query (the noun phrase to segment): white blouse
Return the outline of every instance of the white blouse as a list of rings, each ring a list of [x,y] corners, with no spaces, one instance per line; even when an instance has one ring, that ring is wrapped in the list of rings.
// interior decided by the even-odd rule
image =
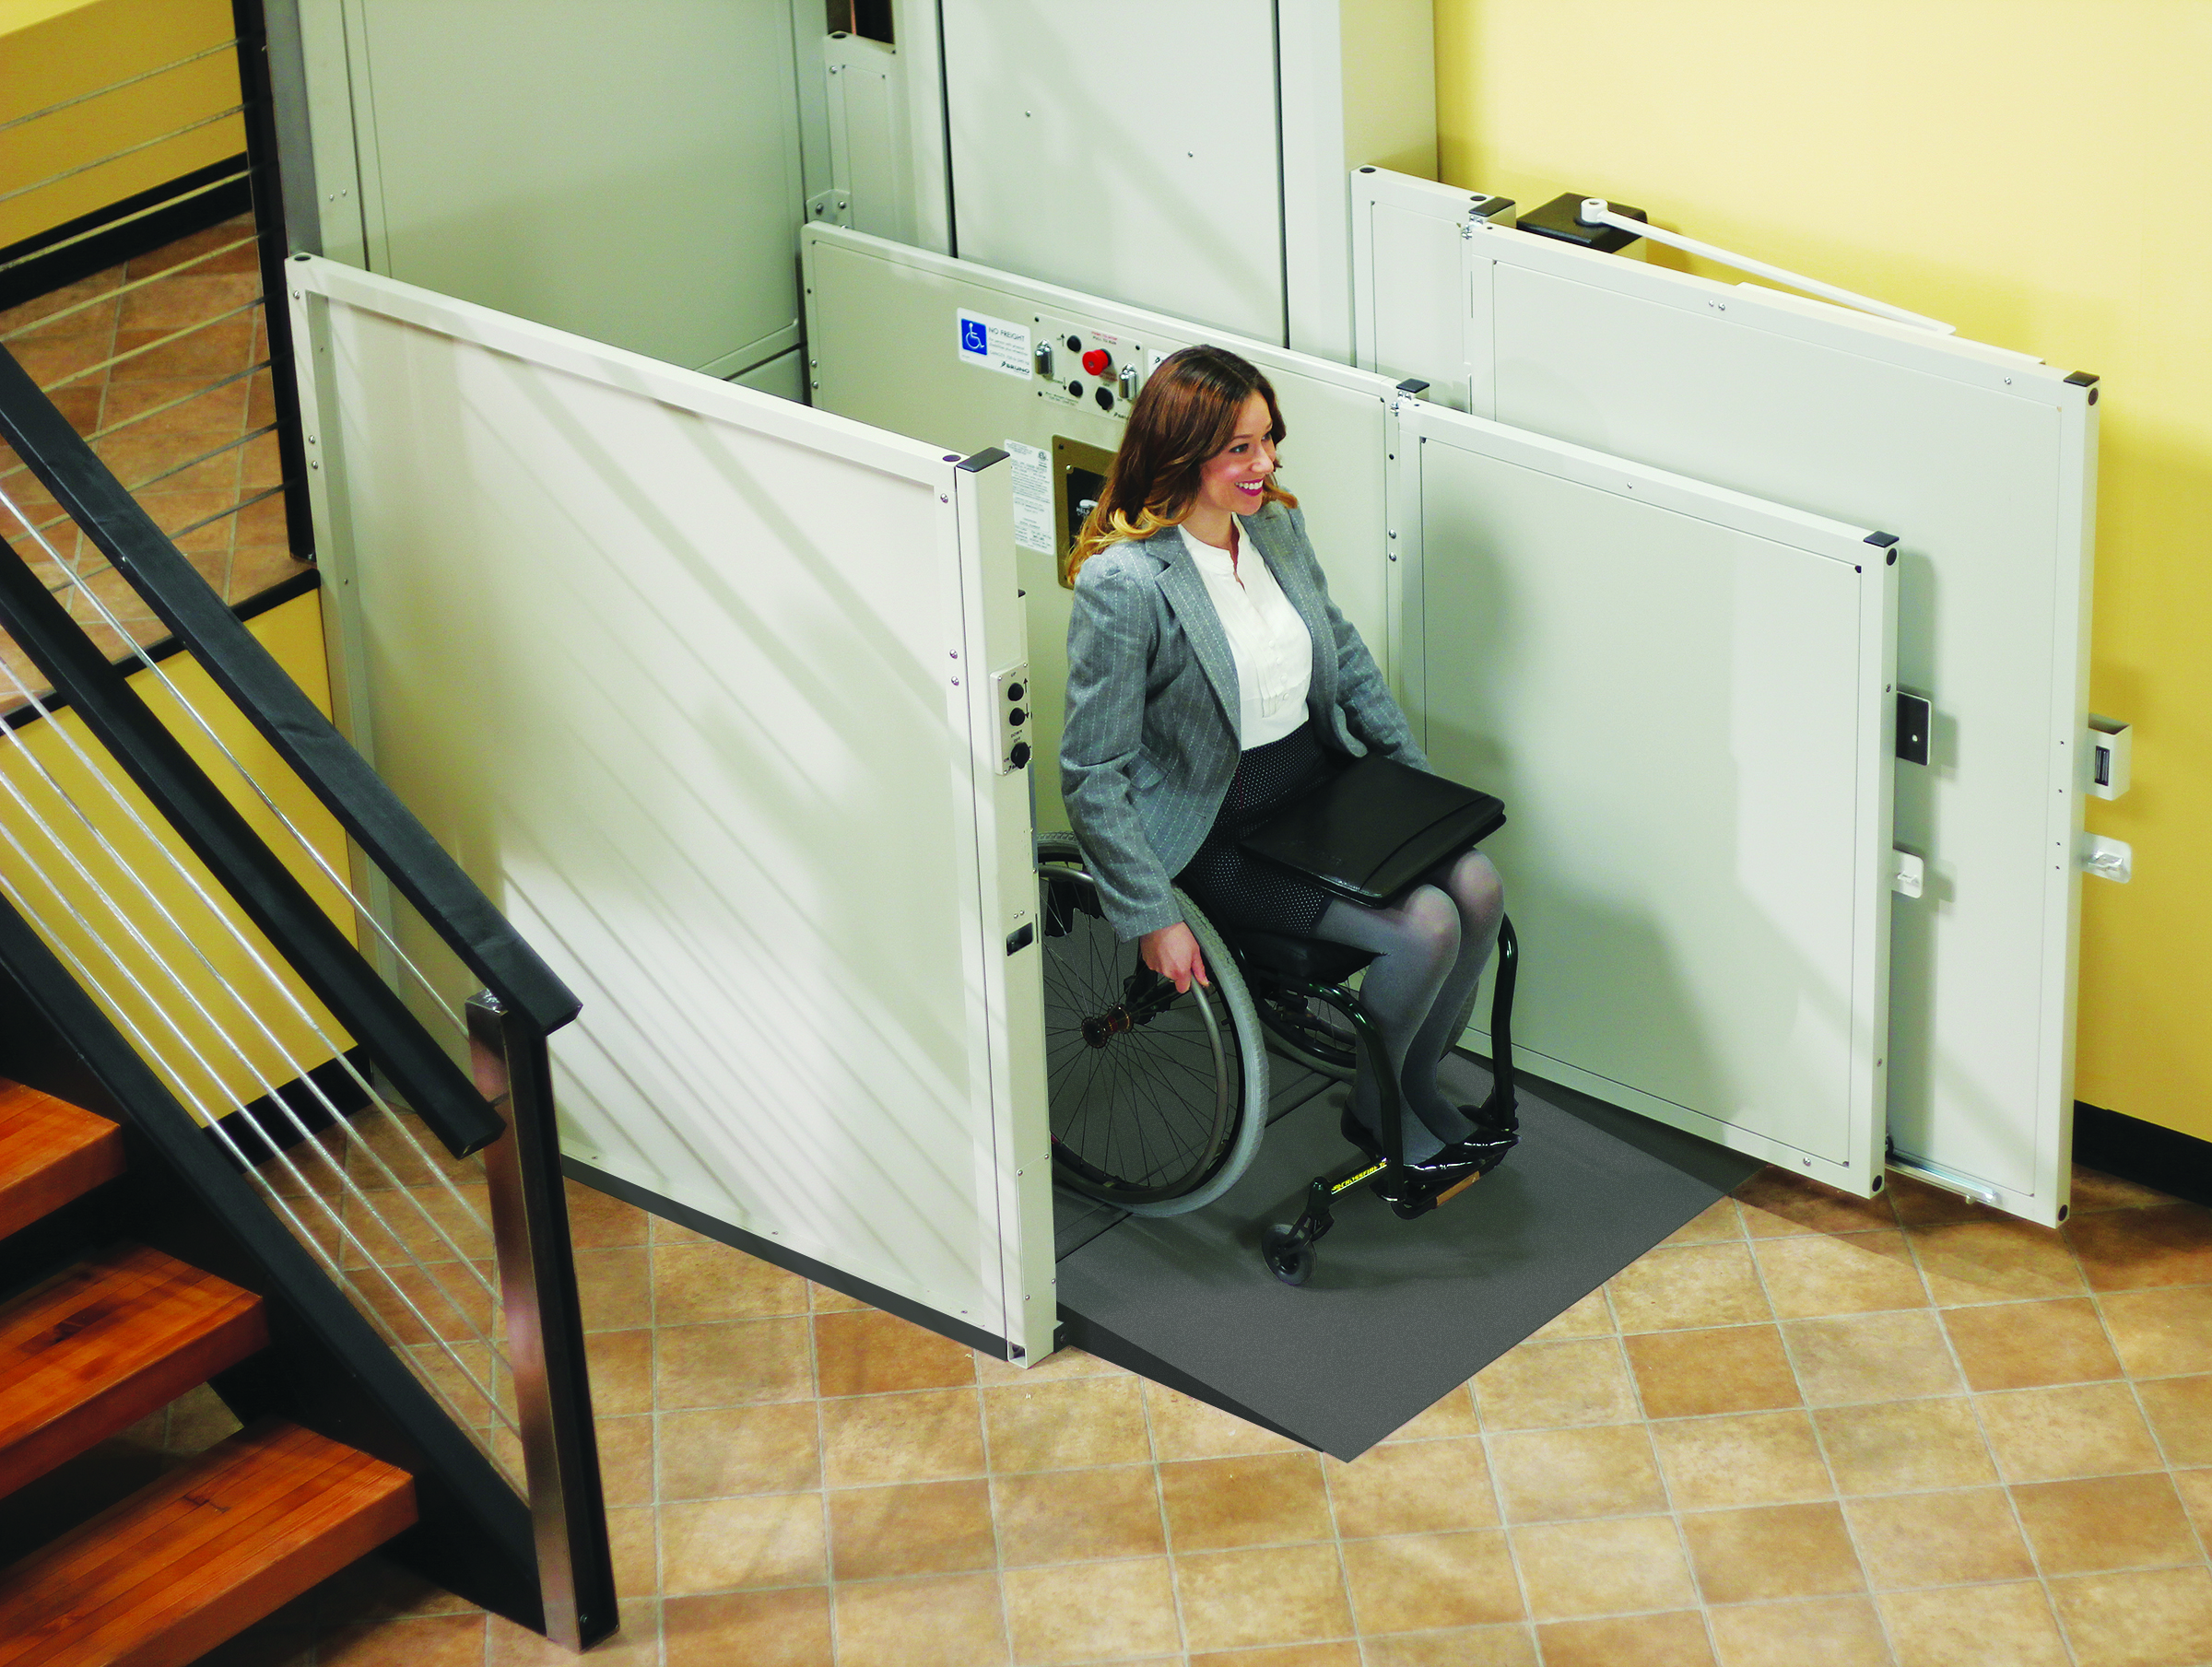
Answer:
[[[1229,640],[1240,689],[1239,735],[1241,747],[1247,750],[1289,735],[1304,722],[1312,666],[1312,646],[1305,623],[1281,590],[1263,555],[1238,524],[1239,555],[1233,573],[1229,552],[1203,543],[1182,527],[1183,540],[1201,574]]]

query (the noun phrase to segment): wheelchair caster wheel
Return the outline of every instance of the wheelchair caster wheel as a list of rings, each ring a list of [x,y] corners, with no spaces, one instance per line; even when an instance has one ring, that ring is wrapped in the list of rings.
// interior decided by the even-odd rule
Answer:
[[[1263,1237],[1262,1252],[1269,1269],[1281,1282],[1293,1286],[1302,1286],[1309,1279],[1315,1266],[1316,1253],[1311,1242],[1298,1243],[1293,1227],[1278,1224],[1268,1228]]]

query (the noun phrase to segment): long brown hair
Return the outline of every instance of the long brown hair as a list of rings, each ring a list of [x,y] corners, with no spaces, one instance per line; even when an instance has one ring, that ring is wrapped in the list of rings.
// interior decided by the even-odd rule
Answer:
[[[1182,522],[1195,504],[1204,464],[1231,443],[1243,405],[1255,392],[1264,398],[1269,416],[1269,440],[1278,448],[1287,432],[1274,392],[1264,374],[1245,358],[1219,347],[1200,345],[1167,356],[1142,388],[1130,411],[1126,430],[1103,487],[1068,558],[1065,581],[1072,587],[1084,561],[1113,543],[1147,537]],[[1272,474],[1263,487],[1263,500],[1296,506],[1296,498],[1276,487]]]

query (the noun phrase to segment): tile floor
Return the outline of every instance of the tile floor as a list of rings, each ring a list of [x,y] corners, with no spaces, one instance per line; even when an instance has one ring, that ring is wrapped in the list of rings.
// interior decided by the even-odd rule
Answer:
[[[288,548],[282,498],[262,496],[281,478],[274,434],[242,438],[274,421],[269,371],[251,369],[268,358],[251,219],[241,217],[0,313],[0,339],[127,486],[136,488],[139,500],[228,601],[241,603],[300,569]],[[140,643],[168,633],[68,522],[44,527],[62,512],[4,442],[0,442],[0,490],[28,513],[68,566]],[[0,535],[29,556],[56,586],[65,577],[5,508],[0,508]],[[83,595],[71,594],[72,610],[114,656],[126,652],[121,634],[104,624]],[[39,688],[44,681],[0,638],[0,652]],[[20,704],[14,684],[0,673],[0,711]]]
[[[990,1664],[1184,1662],[1199,1667],[2194,1667],[2212,1656],[2212,1212],[2085,1171],[2067,1227],[2047,1232],[1907,1182],[1869,1204],[1766,1170],[1355,1463],[1338,1463],[1072,1351],[1022,1373],[593,1192],[571,1192],[626,1627],[598,1658],[678,1667],[981,1667]],[[233,1667],[436,1667],[557,1661],[561,1651],[371,1560],[211,1657]],[[204,1406],[171,1414],[194,1444],[214,1433]]]

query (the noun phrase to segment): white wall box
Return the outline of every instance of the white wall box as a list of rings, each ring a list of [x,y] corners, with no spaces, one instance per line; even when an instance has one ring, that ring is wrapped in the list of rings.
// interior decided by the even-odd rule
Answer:
[[[1360,363],[1386,373],[1423,377],[1451,406],[1798,509],[1884,529],[1900,537],[1898,677],[1934,704],[1928,764],[1897,764],[1897,839],[1925,863],[1924,895],[1894,911],[1888,1121],[1897,1160],[2048,1225],[2067,1204],[2081,810],[2097,411],[2094,380],[2007,351],[1749,284],[1726,285],[1490,224],[1470,214],[1470,194],[1385,173],[1354,176]]]
[[[353,268],[301,256],[288,264],[341,722],[378,769],[583,999],[582,1018],[552,1039],[567,1156],[736,1230],[770,1257],[806,1257],[958,1337],[1013,1356],[1049,1353],[1055,1317],[1038,946],[1008,950],[1036,910],[1027,776],[1002,772],[992,677],[1026,659],[1008,532],[1008,464],[974,460]],[[445,966],[422,931],[409,932],[425,966]]]

